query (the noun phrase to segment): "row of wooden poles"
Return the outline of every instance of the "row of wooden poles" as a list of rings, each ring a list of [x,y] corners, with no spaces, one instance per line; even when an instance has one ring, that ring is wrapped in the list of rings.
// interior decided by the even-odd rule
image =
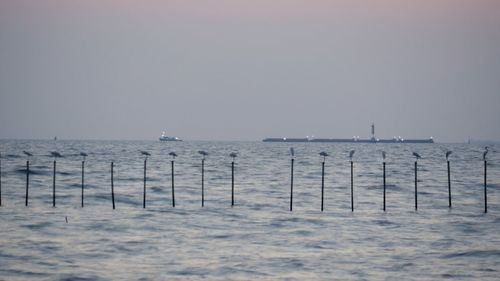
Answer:
[[[414,165],[414,194],[415,210],[418,210],[418,160],[422,157],[414,152],[413,154],[416,158]],[[351,206],[351,211],[354,211],[354,162],[352,158],[354,154],[354,149],[349,153],[350,159],[350,184]],[[290,205],[289,210],[293,211],[294,164],[295,156],[293,148],[291,148],[290,198]],[[487,193],[487,162],[486,155],[488,151],[487,148],[483,155],[484,165],[484,211],[486,214],[488,210]],[[63,156],[55,151],[50,154],[54,157],[53,166],[53,188],[52,199],[53,207],[56,207],[56,158]],[[325,151],[319,154],[324,158],[321,164],[322,168],[321,189],[321,211],[324,211],[324,196],[325,162],[328,155]],[[83,158],[81,165],[81,207],[84,208],[85,170],[85,158],[88,154],[80,153]],[[146,202],[147,160],[150,153],[141,150],[142,155],[146,156],[144,160],[143,195],[143,208],[146,208]],[[204,189],[204,169],[205,159],[208,153],[204,151],[198,151],[203,156],[201,166],[201,206],[204,207],[205,196]],[[174,166],[176,154],[173,152],[169,153],[173,158],[171,161],[171,185],[172,207],[175,207]],[[452,207],[450,164],[448,157],[451,153],[449,150],[446,154],[448,183],[448,207]],[[234,194],[234,172],[236,153],[231,153],[232,160],[231,165],[231,206],[235,205]],[[383,160],[383,211],[386,211],[386,171],[385,152],[382,152]],[[30,159],[26,160],[26,183],[25,206],[28,206],[29,192]],[[111,162],[110,170],[111,172],[111,196],[113,209],[115,209],[114,182],[114,162]],[[0,206],[2,206],[2,196],[1,155],[0,156]],[[30,152],[23,151],[29,157],[33,155]]]
[[[63,156],[57,152],[51,152],[51,156],[54,156],[53,167],[53,184],[52,203],[54,208],[56,205],[56,167],[57,163],[56,159]],[[81,207],[84,207],[85,174],[85,159],[88,155],[83,152],[79,154],[84,157],[81,163]],[[141,150],[141,154],[145,156],[144,163],[143,208],[146,208],[146,197],[147,167],[147,160],[150,153]],[[174,160],[177,155],[173,152],[169,153],[173,158],[171,161],[171,177],[172,199],[172,206],[175,207],[174,168]],[[231,168],[232,173],[231,182],[231,206],[234,206],[234,172],[236,153],[231,153],[230,156],[232,157]],[[29,188],[30,162],[29,158],[26,162],[26,183],[25,206],[28,206],[29,202]],[[113,209],[115,209],[114,178],[114,162],[111,162],[111,196]],[[204,207],[204,169],[205,157],[209,154],[203,150],[198,152],[203,155],[202,162],[202,207]],[[2,206],[2,190],[1,155],[0,153],[0,206]],[[30,152],[24,151],[22,152],[29,157],[33,156]]]

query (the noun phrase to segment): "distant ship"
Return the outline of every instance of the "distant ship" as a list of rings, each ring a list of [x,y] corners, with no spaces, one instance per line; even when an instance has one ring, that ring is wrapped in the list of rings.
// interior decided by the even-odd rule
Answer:
[[[358,136],[351,138],[345,138],[341,139],[333,138],[316,138],[312,137],[300,138],[265,138],[262,142],[304,142],[327,143],[434,143],[433,137],[426,139],[405,139],[401,137],[395,137],[391,139],[379,139],[375,137],[375,126],[373,123],[371,127],[372,137],[369,139],[362,139]]]
[[[170,137],[166,135],[165,131],[163,131],[162,134],[159,139],[161,141],[183,141],[177,137]]]

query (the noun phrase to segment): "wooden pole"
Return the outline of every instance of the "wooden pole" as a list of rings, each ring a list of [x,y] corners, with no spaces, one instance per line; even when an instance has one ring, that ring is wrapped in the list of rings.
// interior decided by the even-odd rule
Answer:
[[[487,160],[484,160],[484,209],[485,207],[484,211],[486,214],[488,209],[487,200]]]
[[[174,184],[174,160],[172,160],[171,163],[171,178],[172,194],[172,205],[175,209],[175,201]]]
[[[114,164],[115,163],[111,162],[111,189],[112,205],[113,209],[115,209],[115,205],[114,188],[114,180],[113,176]]]
[[[1,169],[1,152],[0,154],[0,206],[2,206],[2,200],[1,185],[2,179],[1,174],[2,176]]]
[[[354,209],[354,205],[353,188],[353,161],[350,162],[351,166],[351,210],[353,213]]]
[[[144,179],[143,196],[143,208],[146,208],[146,169],[147,157],[144,161]]]
[[[293,207],[293,179],[294,163],[294,158],[292,158],[291,161],[291,181],[290,198],[290,211],[292,211]]]
[[[231,206],[234,206],[234,161],[232,161],[231,169],[232,171],[232,175],[231,188],[232,186],[231,191]]]
[[[26,165],[26,187],[25,202],[25,206],[28,206],[29,190],[29,160],[27,160]]]
[[[57,206],[56,205],[56,190],[55,186],[56,178],[56,160],[54,160],[53,163],[53,207]]]
[[[452,208],[452,204],[451,191],[451,185],[450,168],[450,161],[447,161],[447,167],[448,183],[448,194],[449,208]]]
[[[415,189],[414,193],[415,201],[415,210],[419,209],[418,208],[418,204],[417,189],[417,162],[416,160],[414,164],[415,180]]]
[[[84,205],[84,170],[85,160],[83,160],[82,163],[82,175],[81,192],[81,206],[83,209]]]
[[[204,163],[205,159],[202,159],[202,207],[204,207]]]
[[[385,213],[386,209],[386,162],[383,162],[383,210]]]
[[[322,178],[321,195],[321,210],[323,213],[324,207],[324,181],[325,165],[325,161],[323,161],[322,164]]]

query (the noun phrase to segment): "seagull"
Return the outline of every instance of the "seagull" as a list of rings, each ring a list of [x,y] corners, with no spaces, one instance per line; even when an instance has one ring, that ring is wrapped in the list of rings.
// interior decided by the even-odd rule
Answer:
[[[148,156],[152,156],[151,155],[149,152],[145,151],[140,151],[142,155]]]
[[[84,157],[83,158],[84,161],[85,159],[88,155],[88,154],[84,152],[80,152],[80,156]]]
[[[51,151],[51,156],[57,158],[62,157],[62,156],[59,152],[53,151],[52,153]]]
[[[452,153],[453,152],[449,150],[447,151],[446,152],[446,159],[448,160],[449,157]]]
[[[176,156],[177,158],[177,154],[174,152],[170,152],[169,155],[170,155],[175,159]]]
[[[416,158],[416,160],[421,159],[421,157],[418,153],[414,152],[413,151],[413,156],[417,157]]]
[[[323,156],[323,161],[325,161],[326,157],[330,155],[329,154],[325,152],[320,152],[319,155],[322,156]]]
[[[197,152],[203,156],[203,159],[205,159],[205,158],[208,154],[208,153],[202,150],[201,150]]]
[[[22,152],[29,157],[33,156],[33,154],[29,152],[25,151]]]
[[[386,158],[386,152],[384,151],[382,151],[382,156],[384,161]]]
[[[295,154],[294,149],[292,146],[290,149],[290,153],[293,158]]]
[[[231,152],[229,156],[233,158],[233,160],[237,157],[237,153],[233,152],[232,154]]]
[[[352,158],[355,152],[355,150],[351,150],[349,153],[350,160],[352,161]]]
[[[483,160],[486,161],[486,158],[489,151],[489,148],[487,147],[485,147],[485,151],[483,153]]]

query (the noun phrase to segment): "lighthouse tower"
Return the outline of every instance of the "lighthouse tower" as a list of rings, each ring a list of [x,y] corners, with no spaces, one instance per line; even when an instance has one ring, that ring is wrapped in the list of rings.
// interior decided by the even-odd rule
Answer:
[[[375,133],[375,127],[374,123],[372,123],[371,128],[371,132],[372,136],[371,140],[374,142],[376,142]]]

